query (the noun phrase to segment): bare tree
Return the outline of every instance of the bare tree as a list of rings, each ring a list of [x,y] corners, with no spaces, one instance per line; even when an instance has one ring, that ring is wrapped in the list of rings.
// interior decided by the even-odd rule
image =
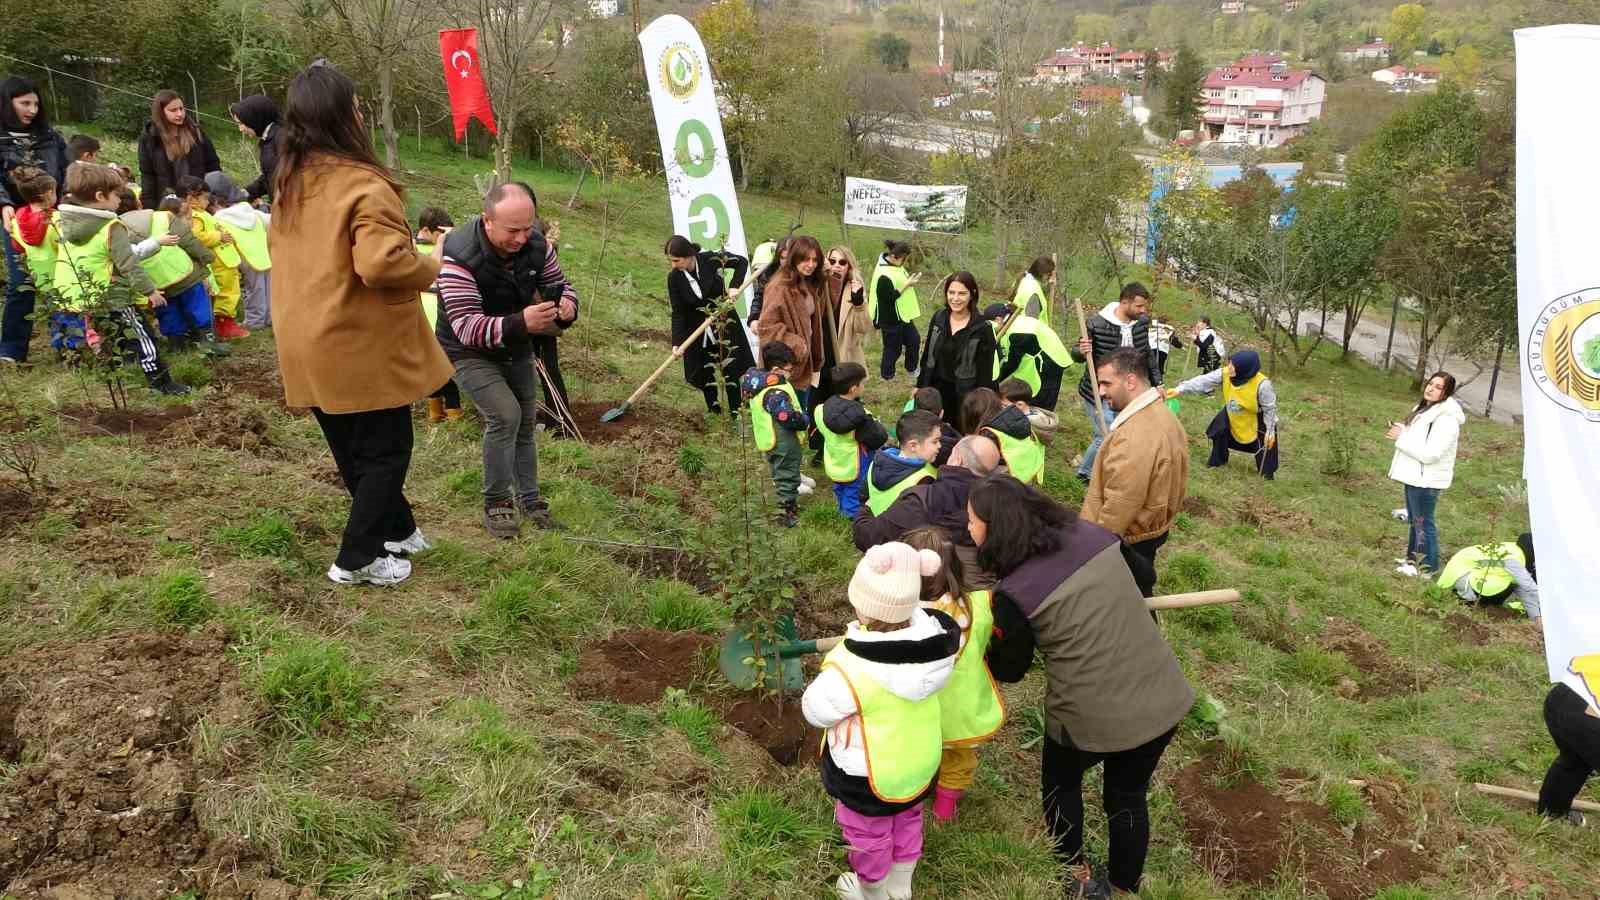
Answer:
[[[510,178],[517,122],[546,88],[562,49],[561,16],[568,6],[564,0],[460,0],[459,15],[466,25],[477,29],[484,76],[496,112],[495,170],[497,179],[503,181]]]
[[[392,170],[399,165],[399,143],[394,114],[395,76],[397,61],[406,58],[416,49],[418,39],[434,24],[432,5],[424,0],[329,0],[329,5],[348,50],[364,69],[375,75],[378,85],[378,120],[385,151],[385,162]]]

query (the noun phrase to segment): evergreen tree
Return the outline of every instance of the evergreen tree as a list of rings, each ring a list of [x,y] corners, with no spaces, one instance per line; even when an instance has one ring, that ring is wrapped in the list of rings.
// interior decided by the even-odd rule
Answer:
[[[1163,80],[1164,101],[1163,106],[1167,127],[1171,129],[1174,137],[1178,131],[1196,127],[1201,109],[1201,97],[1206,71],[1199,55],[1185,43],[1180,45],[1175,56],[1172,70]]]

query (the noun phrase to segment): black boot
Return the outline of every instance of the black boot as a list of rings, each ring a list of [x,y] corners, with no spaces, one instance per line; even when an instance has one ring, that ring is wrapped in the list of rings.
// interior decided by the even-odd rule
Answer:
[[[784,504],[780,513],[780,524],[786,528],[792,528],[797,526],[799,518],[797,501],[791,501]]]
[[[147,383],[151,389],[165,396],[183,396],[191,393],[192,389],[173,380],[169,372],[164,367],[156,372],[147,374]]]

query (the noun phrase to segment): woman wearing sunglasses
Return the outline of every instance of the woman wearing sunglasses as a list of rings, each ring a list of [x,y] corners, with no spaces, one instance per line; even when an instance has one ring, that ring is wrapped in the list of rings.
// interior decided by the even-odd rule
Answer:
[[[865,287],[858,262],[848,247],[836,246],[829,249],[825,258],[825,268],[828,279],[830,299],[834,302],[835,324],[837,331],[837,363],[867,364],[863,343],[872,325],[865,309]]]

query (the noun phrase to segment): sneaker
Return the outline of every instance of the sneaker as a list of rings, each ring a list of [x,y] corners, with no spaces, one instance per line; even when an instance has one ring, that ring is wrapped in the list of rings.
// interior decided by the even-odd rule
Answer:
[[[814,490],[816,486],[816,482],[814,478],[804,474],[801,474],[800,479],[803,486]]]
[[[486,505],[483,516],[484,525],[491,536],[503,539],[514,539],[520,536],[520,527],[515,506],[511,501],[507,500]]]
[[[392,585],[407,579],[411,573],[411,565],[409,561],[391,556],[382,556],[365,566],[355,570],[346,570],[335,564],[331,565],[326,576],[332,581],[339,584],[352,585],[359,584]]]
[[[1403,576],[1415,578],[1419,576],[1420,572],[1419,568],[1414,564],[1407,562],[1396,567],[1395,572]]]
[[[886,900],[889,896],[887,888],[888,878],[878,882],[868,882],[861,880],[854,871],[842,873],[836,883],[836,894],[839,900]]]
[[[147,378],[147,383],[151,389],[165,396],[185,396],[192,392],[191,388],[173,380],[169,373],[163,372],[158,375]]]
[[[1111,900],[1113,894],[1112,887],[1106,879],[1094,877],[1091,868],[1085,864],[1067,866],[1066,897],[1072,900]]]
[[[0,356],[0,365],[8,367],[16,367],[20,365],[20,361],[10,356]]]
[[[800,496],[810,496],[814,491],[814,487],[812,484],[808,484],[803,481],[797,488],[797,494]]]
[[[792,528],[797,526],[799,518],[797,504],[791,503],[783,506],[780,512],[779,517],[780,524],[786,528]]]
[[[1586,819],[1583,813],[1575,809],[1569,809],[1568,813],[1560,820],[1571,827],[1582,828],[1586,827]]]
[[[537,528],[550,531],[561,531],[566,530],[552,516],[547,502],[541,498],[532,504],[524,504],[521,508],[522,516]]]
[[[400,541],[386,541],[383,548],[392,555],[403,557],[431,549],[432,545],[418,528],[408,537]]]
[[[1409,521],[1409,516],[1408,511],[1404,508],[1393,509],[1391,513],[1392,518],[1400,522],[1404,523]]]
[[[202,354],[213,358],[231,356],[231,349],[219,342],[216,335],[213,331],[208,330],[199,335],[197,344]]]
[[[223,341],[236,340],[249,337],[251,333],[235,321],[232,317],[219,315],[214,320],[214,330],[216,338]]]

